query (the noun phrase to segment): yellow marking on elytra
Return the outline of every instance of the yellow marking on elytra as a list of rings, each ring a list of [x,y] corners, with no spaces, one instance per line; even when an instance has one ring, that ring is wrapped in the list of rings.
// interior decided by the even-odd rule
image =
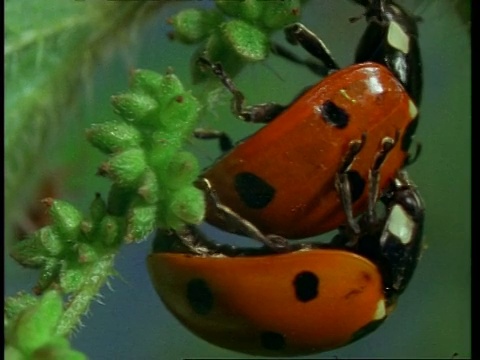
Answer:
[[[410,99],[409,102],[409,113],[411,117],[411,119],[414,119],[418,114],[418,109],[414,102]]]
[[[356,103],[357,101],[357,100],[349,96],[346,90],[345,89],[341,89],[340,92],[341,95],[348,100],[353,103]]]

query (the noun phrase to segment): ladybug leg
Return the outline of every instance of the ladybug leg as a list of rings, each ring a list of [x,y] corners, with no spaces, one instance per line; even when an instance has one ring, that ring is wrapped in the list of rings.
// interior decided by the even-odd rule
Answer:
[[[286,36],[287,41],[294,45],[299,44],[308,52],[313,56],[321,61],[330,72],[340,69],[337,63],[326,46],[320,38],[301,23],[296,23],[286,27],[284,31]]]
[[[310,69],[313,73],[322,77],[326,77],[331,70],[324,65],[320,64],[316,61],[313,61],[309,59],[302,59],[297,56],[279,44],[273,43],[271,46],[272,53],[285,59],[291,62],[305,66]]]
[[[232,102],[232,112],[241,119],[246,122],[261,123],[266,123],[272,120],[284,110],[287,107],[273,102],[250,106],[244,106],[245,98],[242,92],[237,89],[233,81],[224,70],[220,63],[213,63],[201,56],[198,60],[199,63],[210,68],[214,74],[216,76],[221,80],[223,84],[233,95]]]
[[[291,250],[287,239],[277,235],[264,235],[254,224],[243,218],[231,209],[221,203],[215,191],[208,180],[209,179],[201,178],[201,185],[206,194],[214,204],[218,213],[218,216],[223,219],[227,228],[231,229],[233,232],[245,235],[264,244],[269,248],[276,252],[287,252]]]
[[[233,143],[230,137],[223,131],[199,128],[194,130],[194,137],[198,139],[204,139],[208,140],[213,139],[217,139],[219,142],[219,146],[222,152],[230,151],[233,147]]]
[[[188,225],[183,228],[175,231],[166,229],[158,229],[154,242],[154,252],[161,252],[186,253],[200,256],[236,256],[241,254],[242,250],[235,247],[236,246],[215,243],[204,235],[196,226]]]
[[[380,151],[376,153],[374,160],[373,165],[369,172],[369,191],[368,202],[367,219],[370,224],[372,224],[376,222],[375,206],[378,199],[379,187],[380,173],[380,169],[390,151],[393,149],[398,140],[399,135],[398,131],[397,131],[394,139],[390,137],[386,137],[382,139]]]
[[[421,143],[417,142],[416,145],[415,152],[413,155],[409,153],[405,161],[404,166],[407,166],[412,164],[417,161],[418,158],[421,153],[422,147]]]
[[[360,228],[354,219],[352,205],[352,199],[349,179],[348,176],[348,171],[356,157],[363,147],[366,139],[365,132],[360,140],[354,140],[349,143],[349,148],[343,159],[340,167],[335,177],[335,186],[340,197],[347,219],[348,230],[350,230],[353,234],[358,235],[360,232]]]
[[[186,247],[188,252],[198,255],[210,255],[215,252],[212,246],[204,241],[199,235],[195,228],[188,226],[180,230],[175,231],[175,234],[181,242],[184,247]]]

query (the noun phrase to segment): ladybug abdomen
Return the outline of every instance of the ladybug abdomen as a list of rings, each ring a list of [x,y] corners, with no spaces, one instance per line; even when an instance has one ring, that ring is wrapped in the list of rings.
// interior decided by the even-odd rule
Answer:
[[[398,139],[381,168],[380,189],[384,188],[404,163],[407,155],[403,143],[410,143],[404,137],[410,137],[408,129],[416,115],[416,108],[399,82],[384,66],[373,63],[362,63],[336,72],[313,87],[269,124],[237,146],[229,153],[204,172],[203,177],[208,179],[218,195],[220,202],[254,224],[264,233],[280,235],[292,239],[309,237],[334,229],[344,223],[346,219],[335,184],[335,177],[352,141],[359,140],[366,135],[364,145],[348,172],[352,196],[354,213],[358,214],[366,210],[368,195],[368,174],[385,138]],[[222,220],[217,218],[215,208],[211,205],[207,211],[207,222],[222,228]]]

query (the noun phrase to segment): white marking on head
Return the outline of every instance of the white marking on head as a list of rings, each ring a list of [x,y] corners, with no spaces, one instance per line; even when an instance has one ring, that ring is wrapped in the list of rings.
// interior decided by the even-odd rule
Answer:
[[[410,38],[396,22],[392,21],[389,26],[388,30],[387,39],[388,43],[393,47],[401,51],[406,55],[409,51],[409,42]]]
[[[384,231],[384,233],[386,229],[391,234],[395,236],[405,245],[409,243],[412,239],[413,233],[414,223],[410,217],[400,205],[395,205],[392,209],[388,218]]]

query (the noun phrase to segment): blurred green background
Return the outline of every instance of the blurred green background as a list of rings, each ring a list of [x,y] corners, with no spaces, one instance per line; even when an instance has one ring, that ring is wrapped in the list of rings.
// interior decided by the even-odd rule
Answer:
[[[471,352],[471,49],[469,15],[461,10],[465,2],[445,0],[425,1],[404,0],[399,2],[424,20],[419,24],[424,66],[424,91],[420,122],[416,139],[423,144],[422,156],[408,170],[424,197],[427,214],[425,236],[427,248],[409,288],[401,298],[396,311],[377,331],[357,342],[343,348],[303,358],[452,358],[470,358]],[[109,105],[109,96],[126,90],[129,68],[147,68],[162,72],[172,65],[176,74],[189,86],[190,57],[194,48],[168,41],[166,35],[170,29],[164,20],[187,6],[214,6],[211,1],[180,1],[165,6],[135,34],[134,41],[109,55],[95,70],[93,78],[87,80],[68,126],[51,146],[49,156],[40,160],[45,162],[45,173],[55,175],[62,184],[59,188],[60,196],[85,209],[96,191],[106,192],[108,182],[94,175],[103,157],[86,143],[83,130],[90,122],[99,122],[114,116]],[[104,305],[94,303],[84,321],[84,326],[73,337],[73,346],[87,354],[92,359],[179,359],[187,357],[234,358],[255,358],[221,349],[207,343],[190,333],[171,316],[157,297],[150,283],[144,261],[150,247],[150,240],[137,245],[125,246],[117,261],[117,268],[121,276],[110,281],[113,292],[106,287],[102,292]],[[305,5],[302,17],[304,23],[322,37],[340,64],[346,66],[352,62],[354,49],[365,25],[363,19],[351,25],[347,18],[360,15],[363,9],[348,1],[314,0]],[[304,87],[318,80],[307,70],[272,56],[265,62],[247,67],[235,81],[245,94],[250,105],[270,100],[286,104]],[[240,139],[260,126],[242,124],[229,113],[229,95],[222,91],[219,101],[202,121],[201,125],[226,130],[236,139]],[[6,256],[6,294],[11,295],[22,289],[30,289],[36,281],[37,272],[20,268]],[[203,166],[210,164],[218,154],[216,143],[193,140],[191,147],[199,157]],[[307,56],[301,48],[293,48],[300,56]],[[277,34],[276,39],[283,41],[281,34]]]

